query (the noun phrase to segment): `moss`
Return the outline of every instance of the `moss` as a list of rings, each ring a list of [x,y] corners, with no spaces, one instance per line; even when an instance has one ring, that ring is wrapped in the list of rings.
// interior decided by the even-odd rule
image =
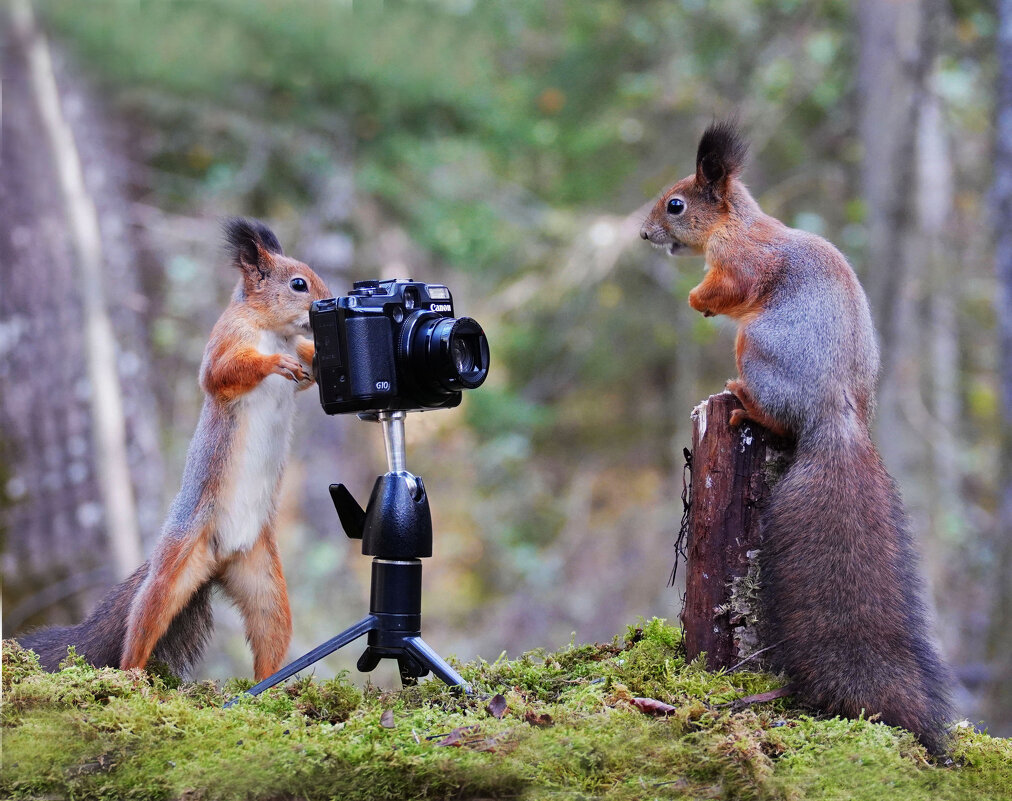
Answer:
[[[362,702],[362,694],[347,682],[347,677],[343,674],[338,677],[317,682],[311,676],[298,680],[287,686],[286,691],[293,700],[297,710],[308,719],[333,723],[346,721]]]
[[[464,697],[434,680],[399,692],[359,691],[343,676],[323,681],[305,677],[222,710],[223,702],[249,686],[249,681],[201,682],[179,686],[143,672],[96,669],[71,658],[59,674],[43,674],[31,654],[4,643],[3,762],[0,796],[14,798],[246,799],[555,798],[913,799],[1006,798],[1010,791],[1011,744],[964,727],[957,730],[954,767],[933,766],[908,733],[869,721],[821,720],[789,707],[789,698],[733,712],[729,701],[778,686],[779,678],[762,673],[708,673],[700,661],[685,662],[677,629],[652,619],[610,642],[457,666],[476,692]],[[671,705],[670,714],[656,718],[640,711],[634,699],[646,696]],[[500,719],[485,709],[493,692],[504,695],[507,709]]]
[[[0,680],[4,694],[14,685],[33,675],[43,673],[37,655],[32,651],[24,649],[14,640],[4,641],[2,653],[2,662],[0,662]]]
[[[774,449],[766,460],[763,466],[763,471],[766,483],[770,488],[774,487],[787,471],[793,461],[793,450],[787,450],[783,449],[779,450]]]

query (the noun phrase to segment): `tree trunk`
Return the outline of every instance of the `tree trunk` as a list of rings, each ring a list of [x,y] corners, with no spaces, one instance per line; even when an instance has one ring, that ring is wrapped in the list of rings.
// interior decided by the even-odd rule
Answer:
[[[103,282],[104,260],[101,237],[95,205],[86,188],[80,157],[73,133],[64,116],[47,42],[35,25],[28,0],[15,0],[11,8],[14,26],[26,49],[29,79],[45,137],[49,144],[58,179],[69,236],[75,256],[75,272],[84,318],[84,352],[89,382],[89,395],[96,468],[115,578],[119,580],[130,574],[143,559],[128,463],[122,393],[116,363],[116,344],[106,302]]]
[[[920,110],[930,60],[925,47],[929,25],[926,6],[933,0],[909,0],[905,2],[862,1],[857,8],[860,47],[857,79],[860,102],[860,135],[864,151],[862,185],[867,208],[868,253],[862,276],[879,334],[882,362],[878,399],[877,426],[882,457],[903,491],[909,512],[915,519],[925,517],[926,496],[915,494],[921,485],[917,478],[930,457],[916,427],[909,418],[911,388],[920,387],[922,339],[917,313],[926,271],[919,256],[920,234],[917,205],[917,145]]]
[[[2,539],[4,634],[8,637],[27,624],[77,622],[119,573],[140,563],[136,516],[149,536],[155,536],[164,509],[156,408],[150,388],[150,355],[145,324],[147,303],[138,282],[138,235],[123,186],[130,184],[123,137],[78,79],[58,58],[45,65],[65,131],[78,150],[76,193],[94,201],[101,213],[91,215],[91,237],[101,243],[102,260],[90,263],[99,275],[86,279],[67,204],[79,202],[47,146],[46,122],[39,96],[38,34],[18,3],[19,24],[6,26],[3,58],[5,108],[0,191],[0,377],[0,532]],[[87,333],[89,316],[105,316],[105,334],[117,343],[98,365]],[[113,493],[125,520],[118,558],[112,548],[106,498]],[[81,281],[96,281],[110,301],[86,310]],[[109,449],[109,421],[120,428],[112,447],[113,471],[99,465],[101,449]],[[110,418],[101,391],[94,390],[95,376],[107,392],[112,387],[120,411]],[[138,498],[137,516],[121,501],[132,493]]]
[[[690,660],[704,652],[709,670],[731,667],[759,650],[758,568],[756,559],[760,546],[759,513],[777,476],[782,472],[785,454],[774,446],[770,433],[752,421],[734,429],[728,424],[731,411],[742,406],[733,395],[727,392],[709,397],[692,412],[693,427],[690,500],[687,548],[685,605],[682,615],[687,656]]]
[[[996,98],[994,184],[996,243],[995,247],[998,284],[996,315],[998,328],[999,378],[1002,392],[1001,423],[1001,443],[998,520],[993,532],[993,545],[996,558],[995,581],[990,626],[989,658],[994,666],[990,705],[994,719],[1003,723],[1004,730],[993,733],[1009,735],[1012,724],[1012,642],[1012,582],[1008,579],[1012,572],[1012,0],[1002,0],[999,4],[999,25],[997,44],[999,71]]]

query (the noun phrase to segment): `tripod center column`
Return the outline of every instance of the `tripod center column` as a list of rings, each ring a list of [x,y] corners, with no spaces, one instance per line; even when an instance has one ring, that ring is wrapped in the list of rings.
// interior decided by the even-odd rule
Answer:
[[[420,628],[422,567],[420,559],[404,560],[392,560],[375,558],[372,565],[372,579],[370,603],[370,613],[384,617],[400,619],[398,623],[387,622],[387,628],[414,630]]]
[[[405,427],[404,423],[406,411],[384,411],[379,413],[378,417],[383,429],[385,447],[389,472],[394,473],[406,472]]]

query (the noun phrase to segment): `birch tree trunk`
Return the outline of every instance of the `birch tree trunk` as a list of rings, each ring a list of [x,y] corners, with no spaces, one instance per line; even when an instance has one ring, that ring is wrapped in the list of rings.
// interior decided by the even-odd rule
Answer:
[[[877,438],[884,460],[903,491],[905,500],[916,525],[925,526],[927,496],[916,496],[919,474],[929,455],[909,418],[909,394],[919,388],[923,345],[916,307],[922,295],[925,269],[919,254],[920,236],[917,203],[917,135],[924,80],[927,68],[922,41],[926,27],[925,0],[885,2],[862,0],[857,9],[860,47],[858,69],[860,108],[860,133],[864,151],[863,192],[867,206],[868,254],[862,277],[878,332],[882,357],[876,428],[881,434]]]
[[[931,451],[924,463],[931,468],[919,483],[930,488],[926,506],[932,536],[924,539],[930,579],[936,587],[957,586],[963,577],[952,576],[951,561],[941,549],[962,538],[966,517],[961,494],[962,479],[960,451],[962,417],[959,391],[960,357],[958,314],[963,280],[961,261],[955,257],[951,225],[956,215],[953,199],[957,191],[954,180],[952,144],[945,127],[943,100],[933,89],[930,79],[943,30],[949,24],[948,9],[940,0],[923,0],[925,12],[921,42],[921,59],[926,66],[917,123],[915,199],[919,232],[912,255],[923,271],[926,300],[921,306],[922,351],[917,360],[931,404],[920,401],[920,394],[908,387],[903,394],[907,420],[920,432],[930,431],[932,435],[922,438]],[[963,616],[970,613],[962,603],[951,603],[939,610],[945,632],[960,632]]]
[[[996,313],[999,342],[999,377],[1002,395],[1000,476],[998,521],[994,531],[993,544],[997,565],[990,625],[989,657],[992,663],[991,706],[995,719],[1007,721],[1012,720],[1012,644],[1012,552],[1012,0],[1000,0],[997,51],[999,69],[996,99],[994,184],[997,282]]]
[[[150,359],[144,325],[145,298],[139,291],[137,251],[126,198],[120,188],[126,181],[118,143],[111,145],[103,112],[93,112],[91,99],[62,73],[33,22],[28,5],[21,1],[5,9],[14,23],[5,29],[3,171],[0,186],[0,429],[0,527],[3,533],[4,634],[9,636],[22,624],[78,621],[107,585],[142,561],[138,521],[154,536],[163,511],[156,409],[150,391]],[[96,213],[96,197],[104,214]]]

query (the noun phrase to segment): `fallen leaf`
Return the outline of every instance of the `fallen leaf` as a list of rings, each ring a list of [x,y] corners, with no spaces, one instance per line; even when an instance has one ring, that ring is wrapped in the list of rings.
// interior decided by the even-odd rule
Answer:
[[[496,694],[486,706],[486,710],[489,714],[498,719],[502,719],[508,710],[508,706],[506,700],[502,694]]]
[[[676,711],[676,707],[654,699],[639,697],[634,697],[631,702],[638,710],[644,713],[659,716],[664,716]]]
[[[392,709],[387,709],[382,712],[380,719],[380,725],[385,728],[394,728],[395,726],[394,714]]]
[[[473,733],[478,727],[474,725],[468,726],[458,727],[454,729],[435,745],[439,746],[452,746],[459,747],[465,744],[467,735]]]
[[[553,725],[553,721],[550,715],[546,713],[537,714],[532,711],[527,711],[524,716],[524,721],[533,726],[540,727],[548,727]]]

